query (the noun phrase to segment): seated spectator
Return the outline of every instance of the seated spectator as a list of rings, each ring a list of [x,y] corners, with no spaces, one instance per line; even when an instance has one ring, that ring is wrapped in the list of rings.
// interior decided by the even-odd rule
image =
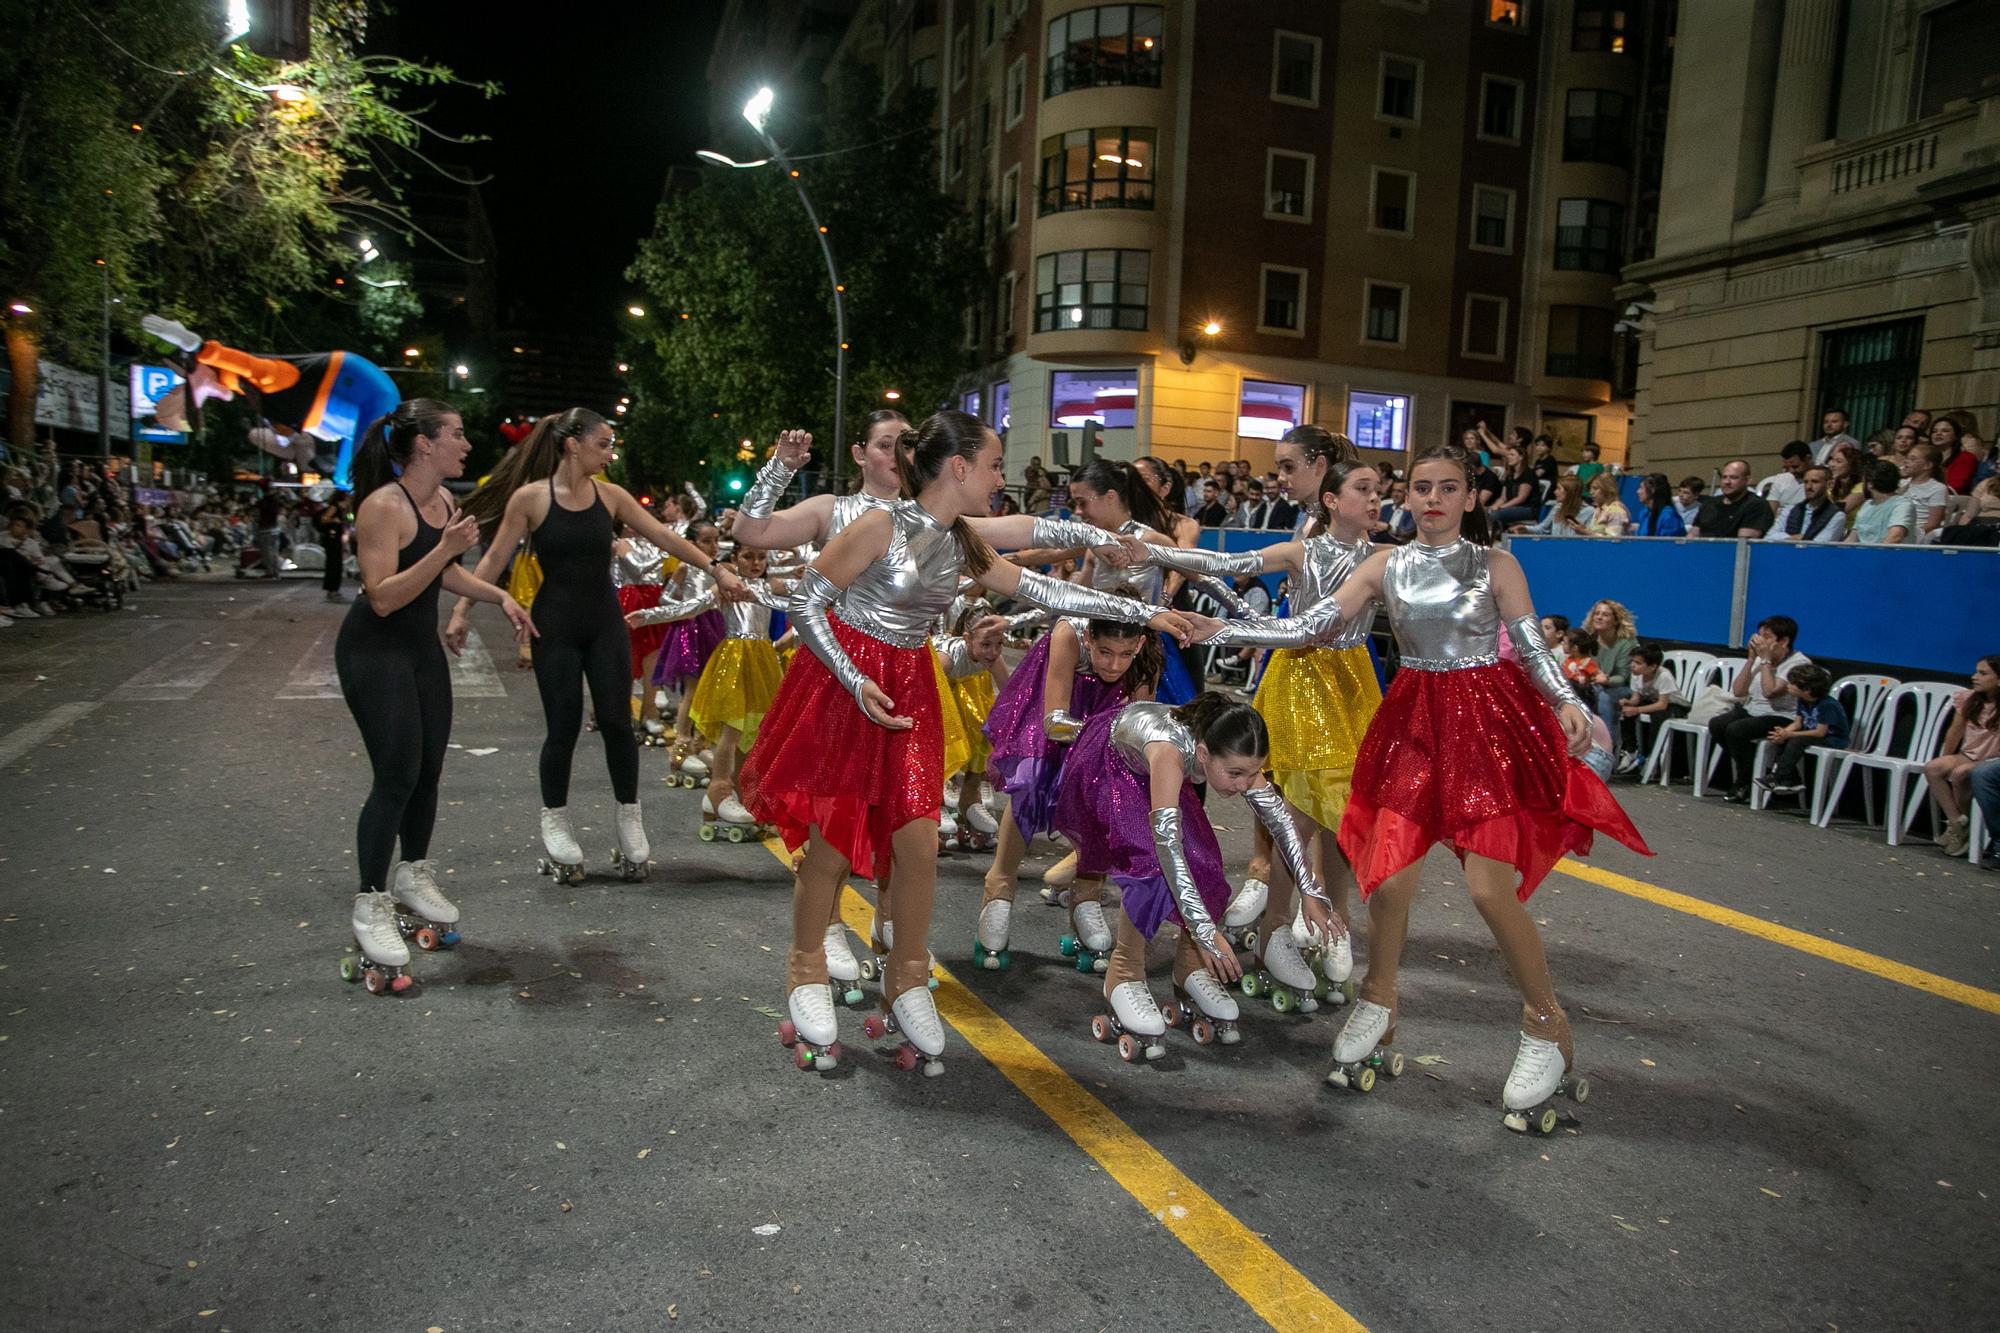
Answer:
[[[1230,521],[1229,526],[1248,529],[1262,529],[1272,526],[1271,520],[1274,507],[1266,498],[1262,480],[1252,477],[1246,484],[1245,496]]]
[[[1944,816],[1944,824],[1934,839],[1948,855],[1963,856],[1968,846],[1972,772],[1977,765],[2000,757],[2000,653],[1980,658],[1971,679],[1971,688],[1959,692],[1953,699],[1954,713],[1938,757],[1924,766],[1925,779]]]
[[[1750,468],[1746,461],[1736,458],[1721,468],[1718,492],[1704,500],[1691,531],[1695,536],[1721,538],[1761,538],[1775,522],[1775,515],[1768,503],[1750,489]]]
[[[1746,646],[1746,660],[1729,686],[1736,705],[1708,722],[1711,739],[1722,751],[1727,800],[1738,804],[1748,800],[1756,745],[1796,713],[1798,699],[1791,692],[1790,673],[1798,667],[1813,665],[1808,657],[1796,651],[1797,624],[1791,617],[1780,615],[1764,618]]]
[[[1896,462],[1922,439],[1920,432],[1913,426],[1905,424],[1895,428],[1891,434],[1891,446],[1889,456]]]
[[[1955,494],[1969,493],[1979,460],[1963,449],[1963,436],[1974,428],[1969,414],[1952,412],[1937,417],[1930,423],[1929,442],[1937,449],[1940,457],[1936,474]]]
[[[1702,503],[1707,485],[1702,479],[1690,476],[1682,479],[1675,491],[1674,507],[1682,522],[1684,532],[1691,533]]]
[[[1638,490],[1640,507],[1632,531],[1635,536],[1683,536],[1687,530],[1674,502],[1674,493],[1664,473],[1650,473],[1641,478]]]
[[[1883,429],[1872,434],[1866,443],[1865,452],[1872,457],[1880,458],[1890,456],[1893,452],[1894,431]]]
[[[1864,544],[1902,544],[1912,539],[1917,523],[1914,507],[1909,499],[1897,493],[1903,478],[1896,464],[1878,459],[1865,476],[1864,497],[1851,522],[1848,540]]]
[[[1785,507],[1765,540],[1833,543],[1842,540],[1846,531],[1846,515],[1828,494],[1831,476],[1827,466],[1816,464],[1806,470],[1803,482],[1803,500]]]
[[[1802,476],[1807,466],[1813,463],[1812,448],[1804,442],[1795,440],[1786,444],[1781,451],[1781,466],[1779,471],[1759,482],[1756,487],[1757,493],[1764,498],[1775,512],[1789,505],[1798,503],[1803,497]]]
[[[1637,645],[1636,626],[1632,613],[1620,602],[1604,598],[1593,605],[1584,622],[1584,627],[1596,637],[1598,645],[1594,655],[1599,671],[1596,681],[1600,685],[1598,711],[1608,724],[1615,725],[1618,715],[1616,705],[1630,693],[1632,654]]]
[[[2000,845],[2000,759],[1988,759],[1973,766],[1970,775],[1970,789],[1972,800],[1977,803],[1984,817],[1985,829],[1989,838],[1989,848],[1982,849],[1981,860],[1982,866],[1991,854],[1994,845]]]
[[[1903,478],[1900,494],[1913,505],[1916,528],[1911,540],[1922,540],[1940,528],[1953,489],[1937,478],[1942,453],[1933,444],[1917,444],[1900,460],[1899,469]]]
[[[1543,635],[1545,647],[1552,653],[1560,657],[1566,654],[1565,638],[1570,628],[1570,623],[1567,617],[1559,614],[1550,614],[1540,618],[1540,627]]]
[[[1927,409],[1912,409],[1906,416],[1902,424],[1915,430],[1920,437],[1927,435],[1933,414]]]
[[[1228,519],[1228,508],[1222,503],[1220,485],[1216,480],[1211,479],[1202,484],[1202,504],[1192,515],[1202,527],[1223,527]]]
[[[1588,488],[1593,478],[1605,470],[1605,466],[1599,461],[1601,453],[1600,446],[1594,442],[1587,442],[1582,447],[1582,461],[1574,468],[1574,474]]]
[[[1592,503],[1592,515],[1584,524],[1586,534],[1594,536],[1623,537],[1630,525],[1630,514],[1622,501],[1618,477],[1609,471],[1600,471],[1588,481],[1588,485]]]
[[[1940,543],[1947,545],[1992,547],[2000,546],[2000,476],[1986,478],[1976,484],[1970,499],[1970,506],[1960,523],[1940,529]]]
[[[1659,725],[1669,717],[1686,711],[1685,701],[1679,697],[1681,688],[1672,671],[1664,667],[1664,650],[1656,643],[1640,643],[1632,651],[1630,693],[1616,703],[1621,749],[1614,772],[1628,774],[1638,771],[1646,762],[1646,755],[1639,742],[1639,719],[1652,718],[1653,734],[1657,735]]]
[[[1534,437],[1528,451],[1529,466],[1540,486],[1540,501],[1545,503],[1554,496],[1557,482],[1561,474],[1560,466],[1553,457],[1553,440],[1548,434],[1542,434]]]
[[[1517,525],[1513,530],[1517,532],[1554,536],[1576,536],[1587,535],[1587,524],[1594,515],[1592,510],[1583,503],[1583,486],[1574,475],[1562,475],[1557,481],[1555,505],[1537,523]]]
[[[1870,458],[1853,446],[1841,445],[1834,450],[1830,466],[1829,498],[1842,508],[1851,529],[1854,514],[1864,499],[1863,486],[1868,469],[1878,460]]]
[[[1825,463],[1835,448],[1843,444],[1859,447],[1860,442],[1848,432],[1849,424],[1847,414],[1840,408],[1829,407],[1822,412],[1822,435],[1812,444],[1813,462]]]
[[[1577,627],[1566,630],[1562,638],[1564,655],[1561,667],[1571,683],[1597,685],[1602,683],[1603,674],[1596,657],[1599,647],[1597,636],[1588,628]]]
[[[1991,442],[1968,431],[1962,437],[1962,447],[1964,451],[1973,455],[1977,461],[1974,473],[1973,484],[1975,488],[1980,481],[2000,474],[2000,463],[1996,463]]]
[[[1778,748],[1770,770],[1755,781],[1772,795],[1797,796],[1806,789],[1799,769],[1804,755],[1813,745],[1844,749],[1849,745],[1851,723],[1842,704],[1829,694],[1833,682],[1830,673],[1817,666],[1801,666],[1788,673],[1787,679],[1798,702],[1794,719],[1770,731],[1765,740]]]
[[[1482,461],[1481,465],[1476,471],[1472,480],[1473,488],[1478,492],[1481,505],[1490,512],[1497,507],[1505,486],[1501,479],[1491,466]]]
[[[1512,442],[1500,442],[1498,446],[1502,466],[1499,470],[1501,491],[1497,505],[1489,511],[1489,521],[1503,529],[1512,524],[1534,522],[1541,513],[1539,485],[1525,457]]]

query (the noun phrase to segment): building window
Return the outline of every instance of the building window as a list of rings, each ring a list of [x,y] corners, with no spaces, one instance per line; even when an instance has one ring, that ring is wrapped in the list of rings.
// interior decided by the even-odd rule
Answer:
[[[1528,0],[1485,0],[1486,21],[1489,26],[1525,31],[1528,25]]]
[[[938,90],[939,84],[939,59],[933,55],[913,61],[910,67],[911,81],[915,87],[932,91]]]
[[[1015,230],[1020,220],[1020,183],[1021,169],[1018,163],[1003,173],[1000,206],[1003,232]]]
[[[996,383],[991,387],[992,418],[990,423],[996,431],[1004,435],[1011,427],[1011,386],[1010,381],[1003,380]]]
[[[1475,184],[1473,192],[1472,232],[1471,249],[1499,253],[1511,253],[1513,249],[1513,227],[1515,192],[1507,189]]]
[[[1304,222],[1310,222],[1315,160],[1313,156],[1274,148],[1267,150],[1266,218]]]
[[[1365,284],[1364,304],[1365,316],[1363,340],[1368,343],[1401,346],[1405,341],[1408,286],[1401,284],[1370,281]]]
[[[983,419],[983,392],[977,388],[961,395],[959,401],[959,410],[977,419]]]
[[[1578,51],[1597,51],[1618,54],[1630,54],[1629,11],[1632,7],[1631,0],[1577,0],[1573,22],[1572,49]]]
[[[1420,60],[1384,53],[1379,58],[1377,118],[1414,124],[1420,122],[1423,64]]]
[[[1147,323],[1150,252],[1143,250],[1102,249],[1056,252],[1038,257],[1036,277],[1035,331],[1040,333],[1089,329],[1145,330]]]
[[[1162,67],[1162,7],[1155,5],[1113,5],[1072,11],[1049,22],[1046,52],[1045,99],[1078,89],[1105,86],[1160,86]]]
[[[1050,423],[1053,427],[1077,428],[1094,421],[1108,429],[1130,429],[1135,427],[1138,378],[1136,369],[1059,372],[1051,375]]]
[[[1306,391],[1305,385],[1244,380],[1240,393],[1237,435],[1276,441],[1293,428],[1303,423]]]
[[[1413,174],[1388,168],[1371,167],[1370,230],[1401,236],[1413,236],[1414,187],[1416,178]]]
[[[1016,328],[1015,311],[1017,295],[1018,275],[1010,271],[1002,276],[997,290],[998,312],[996,323],[998,350],[1003,351],[1008,350]]]
[[[1153,129],[1126,127],[1074,131],[1042,140],[1040,215],[1090,208],[1150,208],[1154,207]]]
[[[1547,376],[1610,381],[1612,374],[1613,319],[1610,311],[1602,306],[1550,306],[1548,323],[1545,371]]]
[[[1408,446],[1408,431],[1411,403],[1409,396],[1355,390],[1349,394],[1346,432],[1359,448],[1405,452]]]
[[[1464,327],[1461,348],[1462,354],[1469,359],[1500,361],[1506,357],[1506,329],[1509,304],[1507,298],[1481,295],[1468,295],[1465,302]]]
[[[1319,37],[1279,30],[1274,35],[1271,96],[1275,102],[1316,108],[1319,103],[1320,68],[1322,43]]]
[[[1554,267],[1559,270],[1578,270],[1612,274],[1617,272],[1621,263],[1623,220],[1623,208],[1618,204],[1601,200],[1572,198],[1559,200]]]
[[[955,181],[962,176],[964,171],[967,143],[967,122],[961,118],[953,125],[949,150],[949,177]]]
[[[1280,266],[1264,265],[1261,270],[1260,287],[1260,318],[1259,332],[1295,335],[1303,335],[1307,270]]]
[[[1006,77],[1004,104],[1005,108],[1004,128],[1010,129],[1019,124],[1025,115],[1026,56],[1022,55],[1016,58],[1009,66]]]
[[[1848,413],[1850,433],[1863,440],[1878,430],[1897,425],[1915,405],[1925,322],[1920,318],[1827,331],[1821,335],[1818,403],[1821,408],[1837,407]]]
[[[1521,81],[1500,76],[1482,75],[1480,86],[1480,115],[1478,137],[1482,140],[1518,144],[1520,140],[1521,119],[1524,100],[1524,85]]]
[[[998,22],[999,0],[986,0],[983,9],[983,33],[982,48],[990,47],[997,38]]]
[[[1563,148],[1563,161],[1568,162],[1594,162],[1630,168],[1631,100],[1626,95],[1608,90],[1573,89],[1566,96]]]
[[[1932,7],[1920,20],[1917,90],[1915,97],[1916,117],[1936,115],[1952,100],[1979,97],[1983,81],[1992,72],[1991,52],[2000,37],[2000,12],[1983,0],[1959,0],[1955,3]]]
[[[969,76],[971,61],[971,28],[967,26],[959,29],[954,36],[952,48],[952,88],[956,90],[965,86]]]

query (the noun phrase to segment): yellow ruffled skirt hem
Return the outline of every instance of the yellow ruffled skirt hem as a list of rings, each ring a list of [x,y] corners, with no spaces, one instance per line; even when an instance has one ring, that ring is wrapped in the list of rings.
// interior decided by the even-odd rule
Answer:
[[[943,777],[948,780],[955,774],[966,770],[971,759],[972,747],[942,659],[933,646],[930,651],[937,688],[943,735]]]
[[[1358,750],[1382,698],[1372,661],[1365,646],[1338,649],[1283,649],[1273,652],[1254,702],[1272,737],[1269,768],[1280,791],[1293,806],[1325,828],[1336,828],[1345,809]]]
[[[952,681],[951,686],[969,748],[966,772],[984,775],[992,748],[983,729],[997,696],[997,689],[990,673],[982,671],[977,674]]]
[[[705,739],[714,744],[727,726],[739,731],[745,752],[755,740],[758,727],[776,695],[783,675],[775,649],[769,640],[727,638],[716,648],[701,676],[689,704],[689,718]]]

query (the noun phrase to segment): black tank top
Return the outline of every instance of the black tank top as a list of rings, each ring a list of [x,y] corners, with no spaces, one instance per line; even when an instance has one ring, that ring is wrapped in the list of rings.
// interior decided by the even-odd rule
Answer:
[[[442,583],[442,571],[417,596],[400,608],[380,617],[367,605],[366,590],[351,605],[343,629],[421,645],[437,646],[437,609]],[[411,506],[418,521],[416,535],[398,551],[397,573],[407,571],[427,557],[440,544],[443,527],[428,524],[421,508],[400,481],[391,482]],[[337,558],[337,553],[329,552],[329,558]]]
[[[545,581],[536,601],[552,590],[576,597],[596,590],[598,584],[609,590],[614,531],[611,517],[592,482],[593,503],[585,510],[569,510],[559,502],[552,475],[549,480],[550,502],[548,514],[533,534],[533,548]]]

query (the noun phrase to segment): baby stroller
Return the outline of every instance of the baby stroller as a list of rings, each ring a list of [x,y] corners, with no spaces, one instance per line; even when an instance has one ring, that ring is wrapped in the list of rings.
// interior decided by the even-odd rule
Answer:
[[[64,553],[63,561],[77,582],[69,592],[70,599],[78,604],[93,605],[106,611],[122,608],[127,580],[122,557],[109,546],[78,543]]]

